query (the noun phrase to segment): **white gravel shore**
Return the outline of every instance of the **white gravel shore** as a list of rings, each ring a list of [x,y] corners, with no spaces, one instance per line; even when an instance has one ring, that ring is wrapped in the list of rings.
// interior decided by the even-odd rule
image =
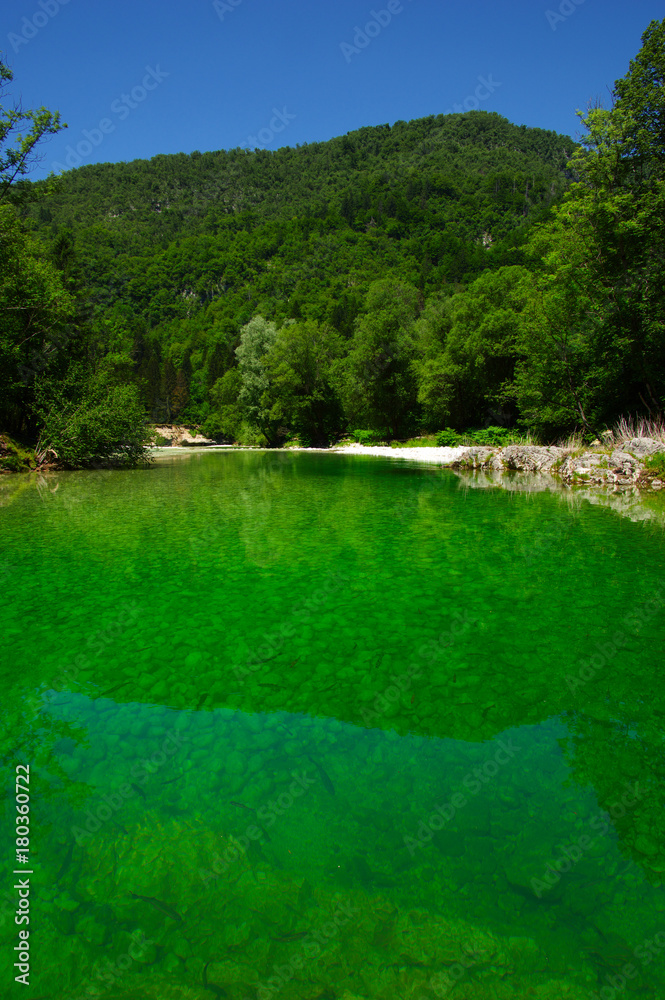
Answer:
[[[446,465],[459,458],[469,447],[423,447],[395,448],[388,446],[365,446],[355,443],[331,449],[339,453],[358,455],[366,454],[384,456],[392,458],[415,460],[432,464]]]

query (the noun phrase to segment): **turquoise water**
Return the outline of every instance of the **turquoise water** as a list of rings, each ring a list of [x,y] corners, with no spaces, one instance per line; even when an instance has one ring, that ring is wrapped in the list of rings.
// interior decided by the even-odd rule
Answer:
[[[0,898],[0,995],[40,998],[341,998],[517,998],[665,997],[665,758],[663,754],[665,601],[662,527],[634,522],[571,496],[472,488],[474,481],[413,463],[338,455],[227,452],[165,456],[148,470],[9,477],[0,483],[3,804],[0,843],[6,863]],[[16,765],[30,767],[30,868],[15,861]],[[29,925],[15,925],[17,866],[30,871]],[[12,981],[20,926],[29,926],[29,987]]]

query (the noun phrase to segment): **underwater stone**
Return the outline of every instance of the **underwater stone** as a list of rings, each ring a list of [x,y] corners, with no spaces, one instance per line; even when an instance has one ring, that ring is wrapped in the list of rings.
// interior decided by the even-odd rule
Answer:
[[[225,757],[226,767],[228,773],[236,775],[243,773],[245,769],[245,762],[241,754],[236,751],[233,751]]]
[[[656,856],[659,852],[659,847],[657,843],[648,836],[644,834],[640,834],[635,841],[635,848],[641,853],[650,856]]]

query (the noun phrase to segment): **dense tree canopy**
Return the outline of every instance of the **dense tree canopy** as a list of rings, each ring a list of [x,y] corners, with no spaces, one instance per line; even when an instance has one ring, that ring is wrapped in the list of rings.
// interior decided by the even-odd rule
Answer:
[[[665,295],[663,253],[665,210],[665,22],[653,22],[643,36],[644,45],[624,78],[616,82],[612,109],[593,108],[581,117],[586,130],[583,146],[572,163],[579,177],[554,212],[553,219],[531,237],[530,253],[535,264],[537,301],[531,326],[525,333],[515,395],[524,420],[543,431],[581,426],[590,430],[630,410],[662,415],[665,398]]]
[[[134,163],[89,165],[63,174],[56,185],[29,185],[33,196],[3,209],[0,289],[6,317],[0,336],[4,426],[36,434],[45,418],[44,393],[75,380],[74,398],[95,409],[95,384],[112,369],[153,421],[190,422],[222,440],[277,444],[296,434],[305,443],[325,443],[349,429],[370,429],[389,437],[425,430],[515,423],[550,440],[576,429],[593,436],[624,412],[662,414],[665,395],[665,330],[662,244],[665,215],[665,22],[653,22],[644,33],[642,48],[614,89],[612,108],[593,107],[580,116],[586,132],[580,146],[555,133],[512,125],[495,113],[471,112],[366,128],[326,142],[268,152],[239,150],[159,157]],[[76,423],[71,408],[59,431]],[[40,123],[55,129],[58,116]]]

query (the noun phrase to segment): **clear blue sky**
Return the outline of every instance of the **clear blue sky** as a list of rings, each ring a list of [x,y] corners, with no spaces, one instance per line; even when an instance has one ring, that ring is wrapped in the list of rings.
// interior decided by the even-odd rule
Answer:
[[[14,73],[13,95],[27,107],[59,109],[69,128],[44,146],[44,160],[31,176],[38,178],[65,163],[69,148],[82,163],[114,162],[169,153],[213,150],[249,144],[271,149],[327,139],[357,128],[442,113],[464,105],[498,112],[513,122],[578,135],[575,111],[597,97],[608,98],[608,88],[625,73],[649,21],[663,18],[663,3],[650,0],[410,0],[192,0],[2,0],[0,46]]]

